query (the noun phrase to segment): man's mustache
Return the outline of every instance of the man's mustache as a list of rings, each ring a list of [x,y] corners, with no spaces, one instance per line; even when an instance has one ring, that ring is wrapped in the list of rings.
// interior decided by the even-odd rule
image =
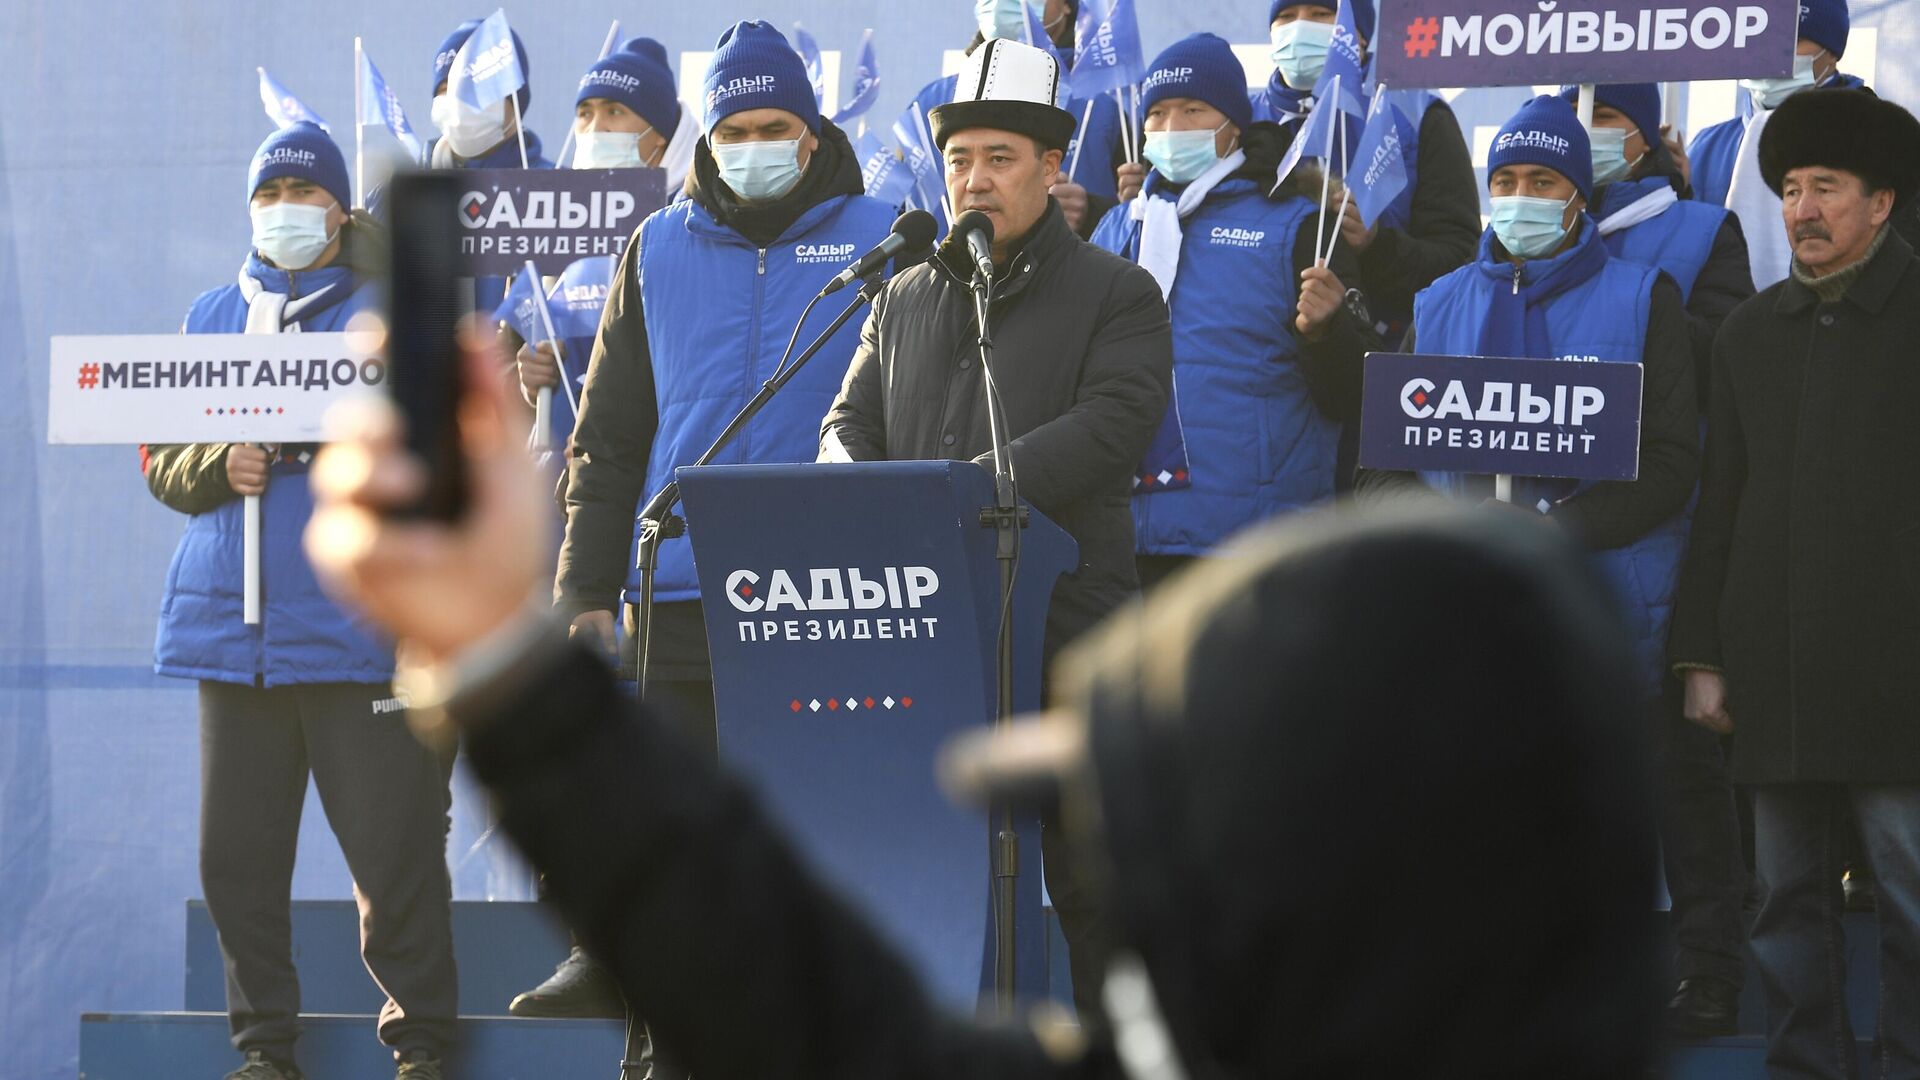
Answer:
[[[1828,240],[1832,239],[1830,232],[1824,226],[1814,223],[1808,223],[1794,226],[1791,236],[1794,241],[1810,239]]]

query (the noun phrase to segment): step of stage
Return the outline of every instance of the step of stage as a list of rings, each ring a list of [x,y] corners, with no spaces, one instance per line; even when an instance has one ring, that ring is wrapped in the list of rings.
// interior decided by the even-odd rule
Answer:
[[[83,1014],[80,1023],[80,1080],[204,1080],[221,1076],[237,1067],[240,1059],[231,1046],[226,1014],[206,1012]],[[466,1080],[546,1080],[562,1076],[617,1077],[624,1044],[624,1024],[618,1021],[540,1020],[494,1017],[461,1019],[458,1050],[449,1059],[448,1074]],[[303,1015],[303,1033],[297,1048],[298,1063],[309,1078],[349,1077],[370,1080],[394,1075],[391,1051],[378,1041],[374,1016]]]

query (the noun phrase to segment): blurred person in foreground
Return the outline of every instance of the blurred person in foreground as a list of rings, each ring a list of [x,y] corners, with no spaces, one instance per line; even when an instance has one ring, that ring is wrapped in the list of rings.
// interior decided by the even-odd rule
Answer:
[[[416,647],[427,665],[405,675],[429,737],[461,737],[500,804],[503,826],[548,875],[554,898],[639,1009],[700,1077],[827,1077],[1630,1077],[1646,1071],[1657,1013],[1652,912],[1654,850],[1627,643],[1602,581],[1553,530],[1527,520],[1440,506],[1357,519],[1322,515],[1250,535],[1232,553],[1109,621],[1065,658],[1053,711],[1003,733],[965,739],[946,756],[950,787],[1058,803],[1087,871],[1111,897],[1122,931],[1104,988],[1113,1031],[1089,1042],[1060,1027],[995,1027],[937,1011],[899,956],[802,862],[746,788],[618,689],[605,661],[541,612],[541,491],[519,451],[525,425],[476,335],[465,359],[471,390],[462,409],[473,504],[457,527],[399,523],[380,516],[421,489],[421,467],[401,450],[395,415],[376,403],[344,417],[315,479],[324,501],[306,537],[310,554],[335,589]],[[1497,898],[1516,869],[1557,900],[1514,908]],[[1393,902],[1356,904],[1343,887],[1361,862]]]

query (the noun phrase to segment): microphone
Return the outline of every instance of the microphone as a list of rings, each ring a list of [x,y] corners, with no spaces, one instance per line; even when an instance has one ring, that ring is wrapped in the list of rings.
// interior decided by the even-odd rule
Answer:
[[[975,263],[976,271],[985,282],[992,282],[994,275],[991,252],[994,229],[991,219],[983,212],[976,209],[963,212],[953,225],[953,233],[962,237]]]
[[[888,236],[831,280],[819,295],[830,295],[872,272],[897,254],[925,249],[932,245],[938,225],[930,212],[919,209],[911,209],[897,217]]]

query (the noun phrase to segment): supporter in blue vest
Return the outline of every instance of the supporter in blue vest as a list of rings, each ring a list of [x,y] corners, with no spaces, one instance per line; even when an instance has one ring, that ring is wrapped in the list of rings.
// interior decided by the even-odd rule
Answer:
[[[228,1080],[295,1080],[300,988],[291,959],[288,905],[301,808],[310,773],[351,873],[364,918],[362,957],[387,996],[378,1036],[394,1049],[402,1079],[440,1080],[439,1060],[455,1036],[456,986],[450,927],[450,885],[444,859],[450,758],[441,758],[413,738],[391,686],[392,646],[361,620],[346,614],[322,594],[300,544],[312,508],[306,475],[314,447],[220,443],[143,447],[143,472],[157,499],[190,516],[168,575],[156,642],[156,670],[163,675],[198,680],[202,769],[201,878],[225,963],[232,1042],[247,1060]],[[385,269],[385,236],[366,214],[349,214],[351,191],[344,157],[323,130],[304,122],[274,133],[255,152],[246,181],[254,243],[234,282],[201,294],[187,312],[183,333],[337,332],[372,300],[368,277]],[[244,496],[260,496],[260,619],[251,626],[243,619]]]
[[[666,170],[669,198],[684,186],[701,133],[691,110],[681,107],[665,48],[652,38],[638,37],[627,40],[617,51],[593,64],[581,79],[576,97],[573,152],[568,164],[575,168],[659,167]],[[551,445],[564,448],[575,426],[576,414],[559,382],[564,376],[576,390],[583,384],[593,338],[575,337],[560,341],[561,364],[555,365],[553,346],[543,341],[536,345],[522,341],[509,329],[508,351],[516,354],[520,369],[520,380],[530,403],[540,387],[554,387],[551,412]]]
[[[773,372],[805,304],[846,264],[890,233],[895,209],[865,195],[859,165],[845,134],[819,113],[804,66],[783,35],[766,22],[740,22],[721,35],[704,83],[705,137],[696,148],[686,198],[650,215],[637,229],[617,271],[590,359],[566,486],[567,522],[555,586],[555,607],[576,633],[615,649],[615,611],[638,596],[632,569],[636,509],[671,480],[674,469],[697,458]],[[681,537],[660,544],[645,695],[711,752],[714,739],[713,689],[698,587],[689,542]],[[811,462],[817,456],[820,419],[831,406],[860,337],[857,319],[842,329],[715,462]],[[559,1001],[538,1007],[550,1014],[582,996],[605,1003],[608,983],[577,954],[535,996]],[[816,318],[800,333],[803,342],[826,325]]]
[[[1139,262],[1154,275],[1170,305],[1173,331],[1173,397],[1148,456],[1135,471],[1133,507],[1137,560],[1143,587],[1151,587],[1246,524],[1328,500],[1334,492],[1336,446],[1343,422],[1357,416],[1360,367],[1348,361],[1360,328],[1336,293],[1331,303],[1315,309],[1300,283],[1355,272],[1345,247],[1337,245],[1331,269],[1316,267],[1316,204],[1287,190],[1273,198],[1266,191],[1288,140],[1274,124],[1252,122],[1242,69],[1225,39],[1201,32],[1174,44],[1153,60],[1142,101],[1148,174],[1144,196],[1110,210],[1094,233],[1093,243]]]
[[[1372,313],[1395,338],[1411,319],[1413,295],[1437,278],[1470,260],[1480,229],[1478,191],[1468,147],[1452,109],[1436,95],[1428,94],[1412,124],[1396,117],[1408,183],[1370,229],[1362,223],[1358,208],[1349,203],[1341,223],[1342,238],[1358,256],[1361,285]],[[1290,0],[1272,0],[1268,12],[1275,70],[1266,87],[1251,92],[1254,120],[1278,122],[1290,136],[1298,130],[1312,102],[1311,90],[1322,73],[1337,14],[1336,5]],[[1364,55],[1375,32],[1376,14],[1372,0],[1346,0],[1353,5],[1354,21]],[[1317,201],[1321,187],[1317,170],[1299,173]],[[1123,201],[1133,188],[1125,178],[1120,189]]]
[[[1118,106],[1110,96],[1099,96],[1090,102],[1069,95],[1064,106],[1080,122],[1067,149],[1061,179],[1049,189],[1071,228],[1083,238],[1088,238],[1108,208],[1116,202],[1116,170],[1124,159]],[[969,55],[987,38],[1027,39],[1027,6],[1029,2],[1038,11],[1053,50],[1067,69],[1073,64],[1078,0],[975,0],[974,11],[977,29],[965,52]],[[921,123],[930,127],[922,136],[931,146],[930,117],[932,109],[955,100],[956,75],[945,75],[925,85],[914,98]],[[941,208],[933,209],[944,233],[946,225]]]
[[[1656,722],[1661,840],[1671,909],[1677,985],[1666,1010],[1668,1031],[1685,1038],[1733,1034],[1745,971],[1747,877],[1738,818],[1721,738],[1684,719],[1675,687],[1669,684]],[[1723,319],[1754,292],[1740,220],[1721,207],[1681,197],[1686,184],[1659,129],[1660,97],[1655,83],[1597,86],[1591,132],[1595,192],[1589,213],[1611,255],[1658,268],[1675,282],[1685,303],[1694,359],[1696,399],[1704,424],[1712,347]],[[1562,87],[1561,97],[1575,101],[1578,87]]]
[[[1663,656],[1700,454],[1691,347],[1679,289],[1658,269],[1611,257],[1586,209],[1593,195],[1590,139],[1565,100],[1543,95],[1524,105],[1496,136],[1488,160],[1492,218],[1475,262],[1442,278],[1419,295],[1406,349],[1430,354],[1523,357],[1644,364],[1644,385],[1638,480],[1589,483],[1515,478],[1512,505],[1559,527],[1590,548],[1619,595],[1639,652],[1643,697],[1652,705],[1665,686]],[[1495,491],[1492,477],[1361,470],[1355,492],[1371,502],[1413,492],[1440,492],[1457,498],[1488,499]]]
[[[1684,197],[1686,182],[1661,136],[1659,87],[1652,83],[1597,86],[1591,132],[1595,193],[1588,210],[1611,254],[1658,268],[1675,281],[1685,302],[1694,355],[1698,401],[1704,415],[1706,383],[1714,337],[1728,312],[1755,292],[1740,218],[1721,208]],[[1575,102],[1579,88],[1570,85],[1561,89],[1563,99]]]

